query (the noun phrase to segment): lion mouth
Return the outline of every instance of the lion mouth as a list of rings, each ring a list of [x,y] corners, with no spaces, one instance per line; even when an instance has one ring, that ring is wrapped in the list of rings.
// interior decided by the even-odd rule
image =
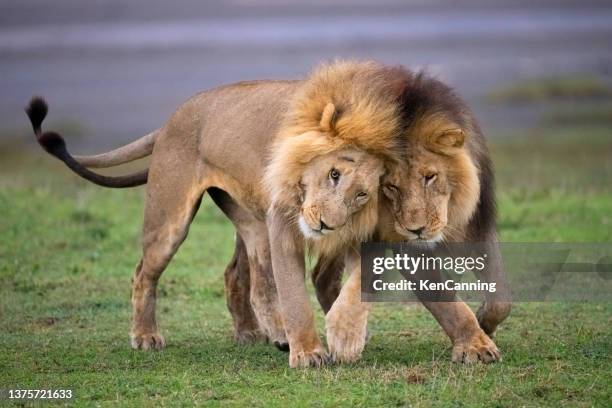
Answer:
[[[301,232],[307,239],[311,239],[315,240],[333,232],[333,230],[325,229],[315,229],[309,226],[303,217],[300,217],[298,222],[299,228]]]
[[[396,231],[401,235],[407,238],[407,241],[416,242],[433,243],[437,243],[443,240],[444,236],[442,232],[418,234],[418,235],[409,231],[405,228],[402,227],[398,228],[396,226]]]

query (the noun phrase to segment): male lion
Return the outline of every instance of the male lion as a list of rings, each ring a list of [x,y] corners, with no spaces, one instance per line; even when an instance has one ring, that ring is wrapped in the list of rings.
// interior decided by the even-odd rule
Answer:
[[[369,237],[376,224],[379,179],[385,171],[380,156],[393,149],[396,113],[388,83],[374,64],[336,63],[319,69],[304,81],[260,81],[239,83],[200,93],[182,105],[162,128],[118,150],[97,156],[73,157],[67,152],[64,141],[57,133],[41,131],[41,124],[47,112],[46,104],[40,99],[33,99],[27,110],[40,144],[81,176],[100,185],[112,187],[130,187],[148,182],[143,231],[143,254],[134,274],[132,290],[133,319],[131,333],[132,347],[143,349],[158,349],[166,345],[155,319],[155,295],[159,277],[184,239],[203,195],[207,191],[235,225],[238,232],[237,251],[245,250],[249,266],[250,301],[259,324],[270,340],[281,345],[286,343],[285,328],[290,341],[290,366],[321,364],[326,354],[318,339],[296,336],[296,327],[312,325],[312,314],[307,311],[279,311],[271,264],[283,268],[284,259],[274,259],[278,254],[270,250],[269,238],[277,245],[293,248],[303,257],[286,273],[304,276],[304,241],[311,242],[313,250],[329,256],[321,268],[339,268],[339,263],[331,259],[347,247]],[[107,167],[143,157],[152,154],[149,170],[121,177],[102,176],[85,167]],[[262,188],[261,180],[272,149],[285,154],[272,156],[267,171],[268,179],[278,176],[286,183],[280,190],[274,187]],[[281,302],[304,302],[303,284],[292,288],[282,285]],[[300,227],[305,235],[293,234],[290,239],[275,235],[280,227],[297,231]],[[273,200],[276,204],[271,214],[283,214],[283,225],[278,225],[275,218],[270,222],[267,212]],[[233,263],[243,262],[239,252]],[[283,276],[275,272],[275,277],[283,284]]]
[[[399,101],[404,129],[401,134],[401,158],[399,162],[388,163],[389,170],[383,178],[382,190],[386,199],[381,200],[377,230],[374,239],[382,241],[474,242],[484,244],[489,256],[488,268],[477,274],[479,279],[497,283],[497,291],[486,295],[486,299],[476,317],[467,305],[456,298],[454,293],[446,294],[445,302],[432,302],[422,298],[424,304],[439,322],[453,343],[452,361],[470,363],[476,361],[490,362],[500,359],[500,352],[489,337],[510,312],[510,291],[502,268],[497,242],[492,168],[484,138],[472,114],[462,100],[447,85],[421,74],[416,75],[401,68],[397,70],[397,77],[403,77],[402,90]],[[363,348],[368,305],[359,301],[360,284],[354,283],[351,292],[338,299],[327,316],[328,342],[341,344],[337,351],[339,360],[352,361],[358,358]],[[329,327],[342,326],[342,339],[336,339],[338,330],[330,332]]]

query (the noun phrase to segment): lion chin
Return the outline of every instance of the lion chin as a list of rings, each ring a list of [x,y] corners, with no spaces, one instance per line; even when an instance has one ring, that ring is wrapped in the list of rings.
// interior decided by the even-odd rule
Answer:
[[[311,228],[302,216],[300,216],[298,222],[299,228],[304,237],[311,240],[316,240],[334,231],[330,230],[318,230]]]
[[[396,229],[396,232],[407,239],[405,240],[413,243],[436,244],[444,240],[444,235],[441,231],[430,236],[420,236],[415,234],[408,231],[404,231],[403,229]]]

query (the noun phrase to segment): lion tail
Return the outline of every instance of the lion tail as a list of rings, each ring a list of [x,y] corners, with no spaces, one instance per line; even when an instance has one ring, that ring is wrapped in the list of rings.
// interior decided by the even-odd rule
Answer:
[[[121,164],[150,154],[156,136],[155,132],[114,151],[94,156],[82,156],[82,163],[68,152],[64,139],[57,132],[42,132],[42,124],[48,112],[48,105],[41,97],[34,97],[27,106],[26,111],[34,130],[38,143],[49,153],[63,162],[73,171],[80,176],[100,186],[115,188],[124,188],[137,186],[147,183],[148,169],[122,176],[115,177],[102,175],[89,170],[84,166],[93,164],[99,167],[109,167],[113,165]]]
[[[73,156],[75,160],[85,167],[94,168],[105,168],[112,167],[126,163],[151,155],[158,133],[156,130],[128,144],[108,152],[94,155],[89,155],[85,156],[77,155]]]

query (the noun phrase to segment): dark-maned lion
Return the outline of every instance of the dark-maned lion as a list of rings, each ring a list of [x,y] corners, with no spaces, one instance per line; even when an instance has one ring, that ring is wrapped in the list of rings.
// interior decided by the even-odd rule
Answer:
[[[400,162],[387,163],[389,169],[383,178],[382,187],[385,199],[381,200],[377,231],[374,238],[381,241],[475,242],[486,245],[489,261],[485,270],[477,274],[479,279],[497,284],[497,292],[487,292],[485,301],[476,316],[465,303],[458,301],[453,292],[447,295],[448,302],[431,302],[424,299],[423,303],[432,313],[449,336],[453,344],[452,361],[468,363],[476,361],[490,362],[500,359],[500,352],[488,336],[509,314],[511,305],[509,287],[501,264],[496,232],[493,172],[484,137],[472,114],[465,104],[448,86],[423,74],[416,74],[399,67],[395,74],[400,78],[402,91],[399,100],[403,130],[400,135]],[[361,352],[366,327],[364,314],[369,305],[360,303],[356,293],[362,288],[355,283],[352,292],[338,299],[327,315],[328,343],[343,343],[338,348],[340,360],[352,361],[358,358]],[[329,327],[342,327],[330,332]]]

